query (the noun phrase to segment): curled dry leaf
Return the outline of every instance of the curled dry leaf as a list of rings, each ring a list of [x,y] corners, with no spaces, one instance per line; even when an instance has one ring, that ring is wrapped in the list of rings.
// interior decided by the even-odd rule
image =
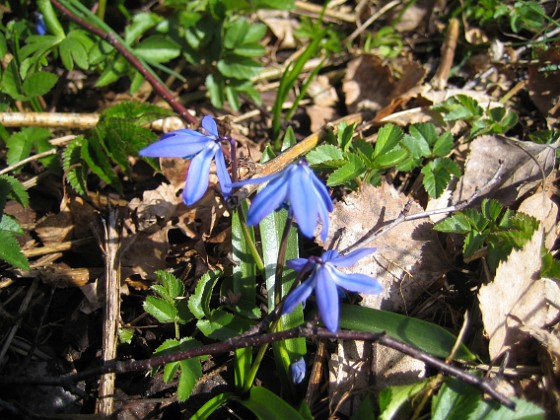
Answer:
[[[467,199],[473,195],[477,189],[481,189],[493,178],[500,165],[503,164],[503,183],[494,191],[489,192],[479,198],[494,198],[500,200],[504,206],[509,206],[516,202],[521,197],[541,183],[553,171],[556,159],[555,154],[556,145],[542,145],[529,142],[523,142],[499,136],[485,135],[477,138],[469,144],[469,152],[464,171],[464,175],[459,181],[451,202],[457,203]]]
[[[560,299],[560,288],[558,284],[550,279],[540,278],[541,260],[540,256],[544,238],[543,229],[538,229],[530,240],[522,249],[513,251],[508,258],[498,266],[494,281],[480,288],[479,295],[480,308],[485,329],[489,339],[489,353],[492,361],[509,350],[511,363],[523,363],[533,358],[535,354],[527,353],[527,341],[528,335],[520,329],[524,327],[542,328],[556,319],[560,314],[559,307],[550,303],[557,303]]]

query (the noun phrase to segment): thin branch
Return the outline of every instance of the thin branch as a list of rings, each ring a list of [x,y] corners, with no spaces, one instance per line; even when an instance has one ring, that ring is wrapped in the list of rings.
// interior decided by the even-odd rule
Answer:
[[[341,252],[341,254],[346,253],[359,246],[363,246],[377,239],[400,224],[406,222],[430,217],[434,215],[452,213],[460,211],[468,207],[476,200],[485,193],[490,191],[495,187],[501,184],[504,170],[504,165],[501,163],[491,180],[481,189],[476,190],[472,196],[454,205],[439,209],[429,210],[412,214],[408,214],[411,202],[404,209],[397,218],[392,221],[387,225],[376,232],[371,234],[367,234],[358,241]]]
[[[471,374],[410,345],[393,338],[384,333],[375,333],[343,330],[333,333],[323,328],[306,325],[275,333],[246,335],[172,354],[164,355],[145,360],[115,361],[106,363],[98,368],[85,371],[75,374],[69,374],[57,377],[0,377],[0,385],[32,384],[37,385],[68,386],[85,379],[108,373],[120,373],[142,371],[147,371],[162,365],[169,363],[201,356],[225,353],[241,348],[261,345],[272,342],[301,337],[309,339],[330,340],[348,340],[374,342],[401,352],[423,362],[445,374],[455,377],[464,382],[476,387],[504,405],[511,409],[515,409],[515,403],[495,389],[492,382]]]
[[[177,99],[162,82],[158,79],[156,75],[147,68],[118,38],[114,33],[106,31],[94,25],[78,16],[61,4],[60,0],[51,0],[52,4],[62,13],[70,19],[86,30],[98,36],[110,44],[146,79],[153,88],[171,107],[180,117],[190,124],[196,124],[197,120]]]

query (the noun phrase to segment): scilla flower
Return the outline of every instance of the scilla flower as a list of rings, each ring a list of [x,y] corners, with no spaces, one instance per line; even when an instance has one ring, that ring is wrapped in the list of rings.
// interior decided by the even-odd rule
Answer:
[[[231,179],[227,169],[223,152],[220,143],[222,139],[218,133],[216,122],[211,116],[205,116],[200,124],[207,134],[189,129],[181,129],[163,135],[159,141],[143,149],[138,153],[142,156],[147,157],[179,158],[192,159],[188,172],[185,187],[183,193],[183,201],[188,205],[192,205],[202,197],[208,188],[210,167],[211,162],[214,158],[218,178],[222,192],[227,197],[231,191]]]
[[[334,333],[338,330],[339,316],[339,299],[338,288],[354,292],[370,294],[378,294],[382,291],[382,287],[376,279],[362,274],[348,274],[340,271],[335,267],[346,267],[354,264],[362,258],[374,252],[376,248],[363,248],[341,257],[337,251],[325,251],[321,257],[299,258],[288,261],[287,266],[299,272],[311,272],[309,278],[300,285],[287,296],[283,309],[283,314],[291,313],[297,305],[308,299],[314,289],[319,312],[322,320],[328,330]]]
[[[313,237],[319,219],[322,224],[321,238],[324,242],[327,238],[329,228],[328,213],[333,210],[333,205],[326,186],[313,172],[304,158],[290,165],[280,172],[263,178],[246,180],[234,184],[234,186],[240,186],[248,184],[270,181],[255,197],[247,216],[247,224],[252,226],[256,225],[266,216],[286,204],[287,204],[290,216],[294,216],[303,235],[309,238]]]

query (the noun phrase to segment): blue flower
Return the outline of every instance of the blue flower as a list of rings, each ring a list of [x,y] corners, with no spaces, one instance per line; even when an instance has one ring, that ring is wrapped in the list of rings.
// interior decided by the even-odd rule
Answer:
[[[270,181],[255,197],[247,216],[247,224],[251,226],[257,225],[261,220],[287,203],[290,216],[294,216],[303,235],[312,239],[319,219],[322,224],[321,238],[324,242],[327,238],[329,228],[328,213],[333,210],[333,205],[326,186],[313,172],[305,159],[301,159],[290,165],[280,172],[266,177],[242,181],[234,184],[234,186],[240,186],[248,184]]]
[[[298,357],[294,362],[290,364],[289,369],[289,375],[291,380],[293,384],[298,384],[302,383],[306,376],[306,360],[302,357]]]
[[[43,16],[40,12],[35,12],[36,23],[35,27],[37,34],[42,36],[46,34],[47,33],[47,29]]]
[[[208,188],[210,165],[214,158],[216,170],[222,192],[226,197],[230,194],[232,187],[232,182],[226,166],[225,158],[220,143],[222,139],[219,135],[216,123],[212,117],[207,115],[202,119],[201,126],[208,134],[189,129],[181,129],[163,135],[158,142],[152,144],[139,152],[140,156],[149,157],[180,158],[191,159],[185,186],[183,193],[183,201],[188,205],[192,205],[202,197]]]
[[[305,301],[311,294],[315,290],[317,304],[321,318],[327,329],[333,333],[337,332],[339,320],[339,301],[338,288],[354,292],[370,294],[378,294],[382,291],[382,287],[376,279],[362,274],[348,274],[340,271],[335,267],[346,267],[354,264],[362,258],[374,252],[376,248],[364,248],[352,252],[344,256],[340,256],[338,252],[333,250],[324,252],[321,257],[299,258],[288,261],[287,266],[301,273],[311,272],[309,278],[300,285],[287,296],[283,309],[283,314],[291,313],[297,305]]]

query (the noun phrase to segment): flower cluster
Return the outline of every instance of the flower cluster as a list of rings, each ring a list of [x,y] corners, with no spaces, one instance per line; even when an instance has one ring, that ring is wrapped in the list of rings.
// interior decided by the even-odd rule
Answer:
[[[203,196],[208,187],[211,161],[215,160],[216,170],[222,193],[227,197],[231,194],[232,188],[254,183],[269,183],[255,196],[247,216],[247,224],[256,225],[266,216],[282,207],[287,206],[290,217],[295,219],[302,234],[309,238],[313,238],[319,221],[322,226],[320,237],[324,242],[327,238],[329,229],[328,213],[334,209],[326,186],[313,172],[305,159],[300,159],[280,172],[266,177],[233,183],[228,172],[220,141],[225,139],[219,136],[216,123],[211,116],[206,116],[202,119],[201,126],[205,133],[188,129],[179,130],[166,134],[157,142],[140,151],[140,155],[147,157],[162,157],[191,159],[183,195],[184,202],[191,206]],[[315,291],[318,308],[324,324],[332,332],[337,332],[339,320],[339,290],[343,289],[358,293],[378,294],[383,289],[376,279],[362,274],[347,274],[340,271],[335,267],[346,267],[354,264],[360,259],[374,252],[375,248],[364,248],[342,256],[336,251],[325,251],[321,257],[299,258],[288,261],[287,266],[303,274],[309,273],[309,277],[291,293],[286,298],[283,310],[284,314],[292,312],[296,306],[305,301]],[[302,380],[304,374],[299,373],[296,380]]]

